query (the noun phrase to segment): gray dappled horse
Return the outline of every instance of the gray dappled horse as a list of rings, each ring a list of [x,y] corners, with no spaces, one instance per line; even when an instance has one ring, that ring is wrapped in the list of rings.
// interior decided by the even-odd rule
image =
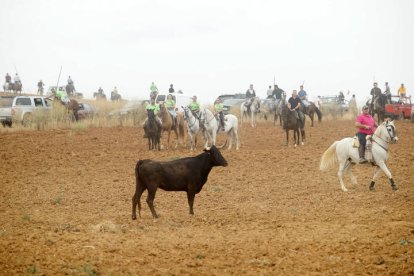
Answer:
[[[272,97],[264,100],[263,99],[261,104],[262,108],[261,110],[264,114],[264,118],[267,120],[268,117],[272,117],[273,114],[273,124],[276,125],[276,122],[279,117],[279,122],[281,127],[282,126],[281,109],[282,104],[282,100]]]

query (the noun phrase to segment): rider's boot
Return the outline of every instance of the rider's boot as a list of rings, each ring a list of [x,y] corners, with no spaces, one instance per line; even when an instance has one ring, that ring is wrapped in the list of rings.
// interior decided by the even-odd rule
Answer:
[[[359,164],[363,164],[368,162],[369,161],[365,159],[365,148],[361,143],[358,149],[359,153],[360,160],[359,158]]]

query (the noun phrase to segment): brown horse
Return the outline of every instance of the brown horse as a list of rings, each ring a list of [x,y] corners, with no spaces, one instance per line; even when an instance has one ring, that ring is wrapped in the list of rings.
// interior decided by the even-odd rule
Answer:
[[[66,97],[67,101],[63,101],[57,97],[53,94],[50,98],[51,99],[54,101],[56,100],[57,101],[63,105],[71,116],[72,121],[78,121],[79,119],[78,111],[80,110],[80,106],[78,102],[74,99],[69,99],[71,98]]]
[[[175,148],[177,148],[178,144],[182,145],[184,140],[185,130],[184,119],[182,114],[181,113],[177,113],[177,122],[178,123],[174,124],[172,116],[168,111],[164,103],[159,103],[160,109],[160,114],[162,122],[162,132],[167,131],[168,133],[167,144],[167,148],[168,150],[169,146],[171,131],[174,131],[177,141],[176,139],[176,144]]]
[[[302,103],[300,109],[304,114],[305,114],[309,116],[311,120],[311,127],[315,126],[314,125],[314,114],[316,113],[318,117],[318,122],[320,123],[322,120],[322,114],[321,112],[316,106],[313,102],[309,102],[309,104],[306,108],[306,112],[304,112],[304,108]]]

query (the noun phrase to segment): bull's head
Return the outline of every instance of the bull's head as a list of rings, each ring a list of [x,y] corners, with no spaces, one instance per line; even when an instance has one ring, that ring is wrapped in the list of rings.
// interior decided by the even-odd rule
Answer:
[[[222,155],[220,151],[213,145],[213,146],[205,148],[204,151],[205,152],[209,153],[210,155],[211,162],[213,166],[224,166],[224,167],[228,166],[228,163]]]

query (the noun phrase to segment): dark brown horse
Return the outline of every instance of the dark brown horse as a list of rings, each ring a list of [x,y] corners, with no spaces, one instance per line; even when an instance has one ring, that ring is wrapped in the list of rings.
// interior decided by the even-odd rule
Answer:
[[[160,150],[160,137],[161,131],[156,121],[157,119],[155,115],[153,110],[147,110],[148,116],[147,124],[146,122],[143,127],[144,129],[145,135],[148,139],[148,144],[149,150],[156,150],[156,149]]]
[[[289,130],[293,130],[294,134],[294,144],[295,148],[299,144],[300,136],[302,137],[302,145],[304,145],[305,135],[305,129],[304,131],[305,124],[305,120],[302,121],[301,119],[297,117],[296,111],[291,111],[288,107],[286,103],[284,103],[286,102],[282,103],[282,116],[281,114],[283,125],[284,130],[285,128],[286,134],[286,146],[288,145],[289,137]]]
[[[306,112],[304,112],[304,107],[302,103],[300,109],[304,114],[305,114],[309,116],[311,120],[311,127],[315,126],[314,125],[314,114],[316,113],[318,117],[318,122],[320,123],[322,120],[322,114],[321,112],[316,106],[313,102],[309,102],[309,104],[306,108]]]
[[[79,120],[79,116],[78,111],[80,110],[80,106],[78,102],[74,99],[70,99],[66,95],[64,100],[60,99],[53,94],[50,98],[51,99],[54,101],[56,101],[63,105],[67,110],[70,116],[72,121],[77,121]]]

